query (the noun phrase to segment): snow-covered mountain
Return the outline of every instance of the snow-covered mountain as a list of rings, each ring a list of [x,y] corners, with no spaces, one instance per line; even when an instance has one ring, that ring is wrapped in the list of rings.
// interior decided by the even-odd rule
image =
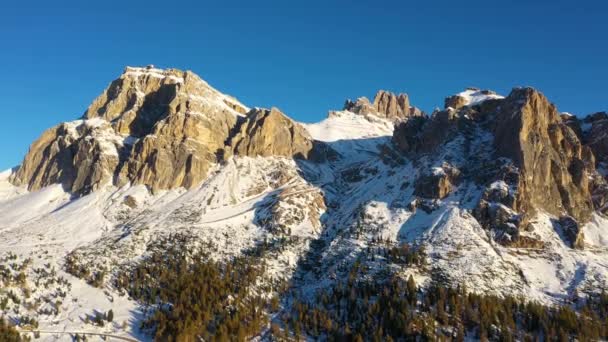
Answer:
[[[129,67],[89,107],[82,118],[48,129],[31,147],[21,166],[0,174],[0,299],[13,298],[0,308],[0,313],[20,324],[34,317],[47,340],[62,339],[60,332],[98,332],[144,340],[152,339],[138,328],[148,313],[146,307],[116,286],[116,275],[149,256],[161,241],[179,233],[192,237],[196,244],[212,246],[210,258],[221,261],[244,255],[263,243],[276,247],[259,257],[265,265],[258,289],[265,294],[263,283],[281,279],[292,284],[288,295],[303,300],[346,277],[354,262],[364,262],[370,276],[380,277],[389,267],[425,286],[437,280],[453,286],[464,285],[473,292],[520,296],[546,303],[563,303],[601,291],[608,286],[608,219],[604,214],[608,197],[605,168],[607,139],[604,135],[608,115],[600,112],[582,120],[560,113],[538,90],[518,87],[504,97],[489,91],[470,88],[445,100],[445,108],[428,115],[410,105],[408,95],[380,91],[372,103],[364,98],[346,102],[344,110],[331,112],[325,120],[312,124],[297,123],[277,109],[249,108],[234,98],[220,93],[191,72]],[[404,243],[425,247],[428,269],[402,267],[382,257],[360,258],[373,251],[379,240],[395,248]],[[113,310],[113,322],[101,327],[87,323],[87,317]]]

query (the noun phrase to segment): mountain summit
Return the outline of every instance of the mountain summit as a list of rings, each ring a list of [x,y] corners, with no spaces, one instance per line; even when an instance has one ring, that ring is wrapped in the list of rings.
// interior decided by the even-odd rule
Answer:
[[[0,258],[24,260],[22,265],[0,266],[19,275],[6,286],[17,300],[10,310],[0,302],[0,316],[20,312],[35,316],[44,330],[56,330],[57,314],[63,331],[79,331],[100,312],[111,310],[113,319],[145,326],[153,316],[150,307],[161,313],[180,299],[141,285],[165,281],[168,272],[155,266],[172,265],[174,252],[188,260],[210,260],[226,274],[241,268],[245,259],[255,266],[226,283],[248,285],[234,290],[250,300],[244,307],[258,303],[248,295],[254,293],[264,299],[279,295],[283,314],[323,296],[330,290],[340,294],[341,286],[399,279],[431,291],[438,285],[502,297],[516,296],[546,304],[570,304],[600,295],[608,285],[608,220],[605,215],[608,199],[606,113],[600,112],[581,119],[561,112],[540,92],[532,88],[515,88],[506,96],[472,87],[444,99],[444,108],[428,115],[410,104],[409,95],[379,91],[371,103],[366,97],[346,101],[343,110],[331,111],[326,119],[316,124],[298,123],[276,108],[251,108],[215,89],[192,72],[150,67],[127,67],[89,107],[81,118],[49,129],[35,141],[19,167],[0,174]],[[133,327],[111,324],[103,331],[150,339]],[[219,307],[238,307],[239,302],[231,293]],[[173,266],[187,273],[191,270],[179,262]],[[206,268],[200,271],[212,278],[218,275]],[[156,323],[157,338],[167,337]],[[59,286],[42,286],[44,280]],[[59,305],[49,300],[61,297]]]

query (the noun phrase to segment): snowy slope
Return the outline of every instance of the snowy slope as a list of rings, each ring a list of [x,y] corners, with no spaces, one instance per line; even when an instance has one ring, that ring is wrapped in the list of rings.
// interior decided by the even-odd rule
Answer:
[[[387,143],[392,135],[394,127],[393,122],[371,115],[363,115],[357,114],[347,111],[334,111],[329,114],[328,118],[318,123],[310,124],[303,124],[314,140],[325,142],[346,159],[350,159],[365,160],[376,153],[378,145]]]

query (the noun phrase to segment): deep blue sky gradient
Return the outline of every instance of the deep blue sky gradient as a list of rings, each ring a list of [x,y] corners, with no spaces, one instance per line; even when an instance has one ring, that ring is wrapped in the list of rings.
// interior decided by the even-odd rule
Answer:
[[[530,85],[542,90],[560,109],[582,115],[608,109],[608,1],[477,1],[276,1],[122,1],[3,1],[0,5],[0,63],[2,67],[0,83],[0,170],[19,164],[29,145],[43,130],[62,121],[77,119],[94,98],[128,65],[154,65],[193,70],[219,90],[235,96],[249,106],[276,106],[297,120],[312,122],[324,118],[328,110],[341,108],[345,99],[373,95],[378,88],[409,93],[412,104],[429,111],[443,103],[444,97],[471,86],[493,89],[506,95],[513,86]]]

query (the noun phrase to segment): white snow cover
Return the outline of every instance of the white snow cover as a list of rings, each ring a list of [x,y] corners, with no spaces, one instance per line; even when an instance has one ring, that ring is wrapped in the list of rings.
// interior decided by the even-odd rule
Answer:
[[[133,77],[140,77],[145,76],[163,79],[168,79],[176,83],[183,83],[184,79],[181,77],[177,77],[169,73],[165,70],[152,67],[133,67],[127,66],[123,75]]]
[[[328,117],[319,123],[308,124],[302,123],[314,140],[325,142],[344,157],[352,160],[364,160],[377,153],[377,149],[378,145],[389,141],[394,129],[394,124],[387,120],[371,115],[362,115],[346,111],[335,111],[330,113]]]
[[[307,124],[302,124],[307,128],[313,139],[326,142],[332,142],[342,140],[349,140],[371,138],[383,136],[392,136],[394,127],[392,122],[372,115],[365,116],[347,111],[333,111],[328,117],[319,123]]]
[[[457,94],[459,96],[463,97],[466,101],[465,105],[470,106],[476,105],[490,99],[503,99],[504,97],[500,95],[496,94],[484,94],[483,91],[479,90],[468,89],[464,91]]]

